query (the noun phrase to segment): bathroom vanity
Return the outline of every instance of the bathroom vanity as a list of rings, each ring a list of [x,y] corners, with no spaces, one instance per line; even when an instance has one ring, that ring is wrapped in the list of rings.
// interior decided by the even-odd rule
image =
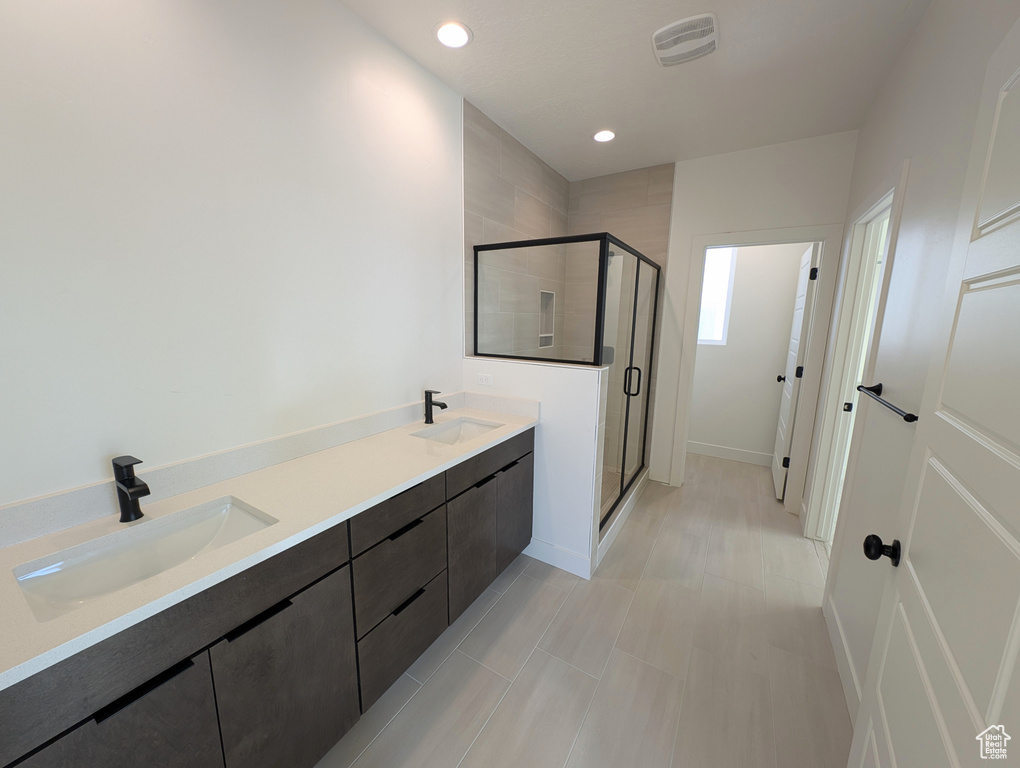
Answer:
[[[224,766],[313,766],[381,695],[531,541],[534,472],[534,420],[521,420],[470,444],[483,446],[459,456],[450,448],[426,451],[440,470],[348,517],[343,511],[318,524],[312,534],[35,672],[0,691],[0,765],[49,766]],[[322,467],[322,453],[290,463],[310,460]]]

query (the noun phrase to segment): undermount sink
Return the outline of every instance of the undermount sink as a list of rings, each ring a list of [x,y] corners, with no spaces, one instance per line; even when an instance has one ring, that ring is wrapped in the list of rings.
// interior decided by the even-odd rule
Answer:
[[[412,436],[449,445],[459,444],[473,439],[504,425],[499,423],[464,417],[460,417],[411,433]]]
[[[158,518],[143,518],[125,529],[18,566],[14,570],[15,577],[38,621],[45,622],[74,610],[89,601],[138,583],[196,557],[202,552],[222,547],[276,523],[277,519],[258,510],[231,496]]]

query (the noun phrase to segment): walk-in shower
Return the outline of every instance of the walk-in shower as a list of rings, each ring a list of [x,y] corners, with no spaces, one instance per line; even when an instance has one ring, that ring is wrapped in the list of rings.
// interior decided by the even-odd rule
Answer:
[[[660,275],[660,266],[608,232],[592,234],[474,246],[474,355],[606,367],[610,386],[605,418],[600,524],[604,526],[645,465]]]

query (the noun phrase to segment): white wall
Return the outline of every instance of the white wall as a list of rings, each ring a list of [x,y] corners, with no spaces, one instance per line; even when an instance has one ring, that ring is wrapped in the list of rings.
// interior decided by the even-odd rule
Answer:
[[[336,2],[325,0],[226,2],[98,0],[84,4],[39,0],[14,0],[0,6],[0,329],[0,504],[105,479],[112,455],[134,453],[151,467],[420,399],[423,387],[460,390],[463,305],[461,99]]]
[[[683,319],[686,305],[693,238],[699,235],[837,224],[843,223],[848,198],[857,132],[848,132],[676,163],[668,266],[656,394],[650,470],[652,479],[679,484],[683,477],[678,470],[682,461],[684,426],[677,413]]]
[[[776,435],[782,387],[775,377],[785,371],[801,256],[810,245],[792,244],[737,248],[727,340],[726,345],[698,344],[695,366],[688,443],[689,451],[766,466],[771,465]]]
[[[897,183],[904,160],[910,160],[901,226],[892,267],[885,315],[876,331],[879,336],[872,381],[883,383],[888,398],[906,410],[918,413],[936,330],[935,316],[941,304],[987,60],[1020,14],[1016,0],[991,0],[981,3],[979,13],[968,0],[934,0],[872,107],[860,131],[847,222],[852,222]],[[848,471],[827,588],[830,631],[835,628],[837,655],[850,662],[840,671],[853,708],[854,686],[864,682],[886,571],[865,560],[859,551],[864,537],[871,532],[891,540],[898,534],[890,527],[897,515],[915,430],[883,409],[864,406],[856,418],[854,451],[858,458]]]
[[[587,579],[592,571],[592,537],[595,496],[601,368],[531,363],[471,357],[464,360],[464,390],[541,400],[541,422],[536,431],[535,491],[533,539],[525,553]],[[478,374],[490,374],[494,380],[491,386],[479,386]]]

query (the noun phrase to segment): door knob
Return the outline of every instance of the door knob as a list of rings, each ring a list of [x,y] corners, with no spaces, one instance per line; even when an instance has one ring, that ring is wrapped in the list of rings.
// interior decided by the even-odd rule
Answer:
[[[879,560],[882,556],[886,556],[890,558],[894,567],[899,566],[901,551],[901,546],[899,540],[894,540],[891,545],[884,545],[882,540],[879,536],[872,534],[865,538],[863,547],[866,557],[871,560]]]
[[[777,382],[783,382],[787,379],[785,375],[778,375],[777,378]]]

